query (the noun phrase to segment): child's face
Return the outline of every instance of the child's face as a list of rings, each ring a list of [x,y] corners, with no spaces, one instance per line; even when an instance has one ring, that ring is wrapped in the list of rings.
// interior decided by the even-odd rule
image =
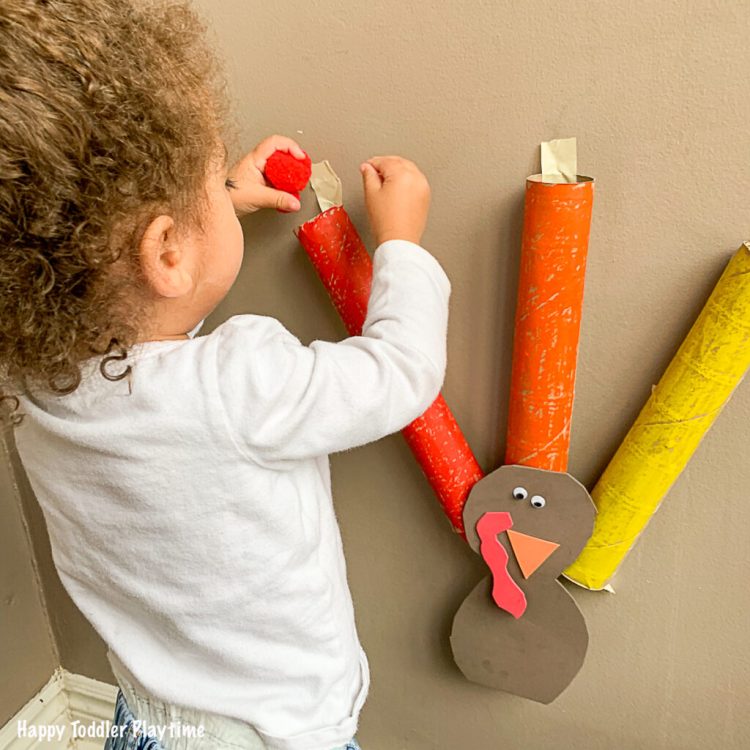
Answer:
[[[207,316],[219,303],[227,293],[238,275],[243,258],[244,244],[242,228],[235,212],[229,189],[226,184],[227,174],[227,163],[222,163],[209,177],[207,188],[208,201],[203,225],[204,231],[193,236],[199,259],[199,273],[196,288],[192,300],[196,315],[196,322]]]

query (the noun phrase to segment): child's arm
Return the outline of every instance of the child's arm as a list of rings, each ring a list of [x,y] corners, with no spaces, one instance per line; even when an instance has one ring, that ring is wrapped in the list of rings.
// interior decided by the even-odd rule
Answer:
[[[219,392],[230,431],[239,447],[252,460],[275,463],[313,457],[361,445],[401,429],[426,410],[438,394],[444,378],[446,359],[446,338],[450,282],[437,261],[418,245],[425,222],[430,195],[426,179],[413,164],[393,157],[372,160],[363,169],[366,197],[374,234],[379,244],[374,256],[372,290],[362,335],[336,343],[316,341],[306,348],[275,319],[241,315],[220,326],[217,354]]]

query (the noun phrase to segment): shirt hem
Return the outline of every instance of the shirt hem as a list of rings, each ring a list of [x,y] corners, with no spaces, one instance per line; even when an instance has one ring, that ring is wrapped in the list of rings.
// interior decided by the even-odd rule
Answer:
[[[266,744],[269,750],[329,750],[345,745],[353,739],[357,733],[359,716],[367,697],[369,690],[369,664],[364,650],[360,648],[360,672],[362,684],[354,702],[351,715],[334,727],[314,731],[287,737],[268,734],[256,727],[256,730]]]

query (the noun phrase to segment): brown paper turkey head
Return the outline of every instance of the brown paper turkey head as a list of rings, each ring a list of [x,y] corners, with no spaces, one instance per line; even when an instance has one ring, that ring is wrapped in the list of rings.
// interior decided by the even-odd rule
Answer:
[[[564,569],[574,561],[592,534],[596,509],[585,487],[568,474],[515,465],[501,467],[478,482],[472,489],[463,511],[467,540],[473,550],[482,556],[491,573],[479,583],[462,604],[454,618],[451,645],[456,663],[468,680],[544,703],[550,703],[567,687],[582,665],[588,644],[588,635],[584,619],[575,602],[557,579]]]

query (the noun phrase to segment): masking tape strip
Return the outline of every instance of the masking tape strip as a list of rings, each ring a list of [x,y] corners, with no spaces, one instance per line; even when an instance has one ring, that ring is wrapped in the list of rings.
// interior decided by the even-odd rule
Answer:
[[[340,179],[333,169],[328,161],[326,160],[312,165],[310,183],[322,212],[334,207],[343,205],[343,197],[342,184]]]
[[[545,182],[562,182],[573,183],[577,181],[577,154],[576,137],[562,139],[557,139],[541,143],[541,172]]]

